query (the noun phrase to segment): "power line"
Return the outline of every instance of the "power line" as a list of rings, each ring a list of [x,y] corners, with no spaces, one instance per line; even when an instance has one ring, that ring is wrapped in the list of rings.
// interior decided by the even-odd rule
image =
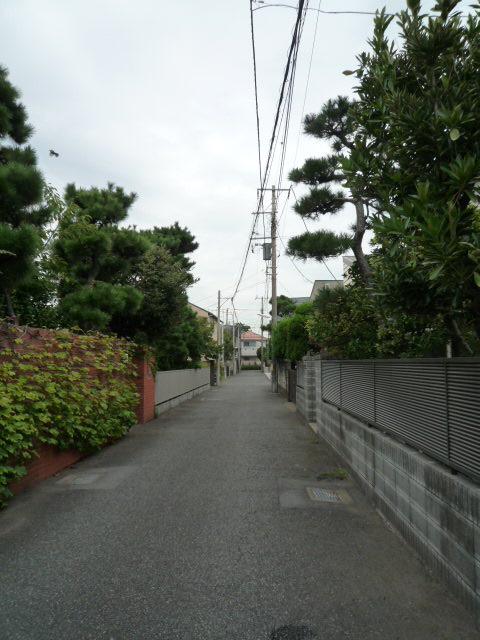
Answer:
[[[307,277],[300,269],[287,251],[287,248],[284,243],[282,239],[280,238],[282,245],[283,246],[285,250],[285,254],[289,259],[292,263],[295,268],[302,277],[308,282],[312,284],[314,283],[314,281]]]
[[[277,134],[276,132],[280,114],[281,106],[283,102],[285,87],[287,83],[290,72],[291,64],[293,55],[296,48],[297,40],[299,37],[299,30],[303,15],[305,0],[299,0],[297,17],[292,37],[291,45],[289,51],[283,80],[280,95],[271,138],[269,152],[267,160],[267,168],[264,177],[264,182],[265,184],[268,177],[269,169],[274,141]]]
[[[328,266],[325,260],[323,258],[321,261],[327,270],[335,281],[340,282],[340,280],[335,277],[335,276]],[[301,216],[302,221],[307,232],[309,234],[309,230],[303,216]],[[287,254],[296,268],[301,273],[296,264],[288,253]],[[291,187],[291,192],[293,193],[296,203],[297,201],[296,195],[293,189],[293,187]],[[284,245],[282,239],[282,244]]]
[[[305,0],[299,0],[298,11],[288,55],[280,92],[269,148],[265,170],[263,176],[258,204],[253,223],[239,278],[235,287],[232,299],[236,296],[244,273],[253,236],[253,234],[260,211],[263,205],[263,196],[265,184],[269,175],[273,149],[277,133],[277,129],[284,98],[285,90],[290,74],[293,53],[299,36],[299,30],[304,8]]]
[[[375,16],[377,12],[366,11],[356,10],[340,10],[334,11],[324,10],[317,8],[311,7],[307,9],[311,11],[316,11],[323,14],[342,15],[371,15]],[[260,6],[253,8],[253,11],[256,11],[267,8],[279,7],[286,8],[297,9],[297,6],[280,3],[274,3],[270,4],[263,4]]]
[[[317,36],[320,12],[317,12],[311,49],[308,69],[303,102],[301,115],[300,119],[294,158],[293,164],[295,167],[299,146],[306,103],[307,99],[312,67],[313,60]],[[290,183],[290,189],[288,193],[279,219],[279,223],[284,216],[290,195],[292,189],[293,191],[292,183]],[[319,0],[317,8],[320,10],[322,4],[322,0]],[[283,224],[283,229],[285,229],[286,217]]]
[[[260,127],[258,97],[257,72],[256,57],[256,53],[254,32],[253,9],[253,0],[250,0],[250,14],[251,36],[254,80],[255,100],[256,115],[257,137],[259,172],[259,176],[260,180],[258,184],[262,184],[262,171],[261,152]]]
[[[287,104],[287,109],[285,121],[283,141],[282,144],[282,150],[278,182],[277,182],[279,190],[282,183],[284,166],[290,125],[290,121],[293,97],[293,92],[295,80],[298,56],[301,37],[305,23],[306,11],[308,8],[308,0],[307,0],[302,16],[299,33],[295,49],[293,62],[292,63],[292,71],[290,77]]]
[[[308,70],[304,96],[298,134],[297,141],[296,149],[293,164],[295,165],[298,152],[299,143],[300,141],[301,129],[303,122],[304,115],[310,80],[311,74],[312,65],[316,42],[317,36],[319,19],[320,13],[320,9],[322,4],[322,0],[319,0],[318,5],[318,12],[316,18],[313,38]]]

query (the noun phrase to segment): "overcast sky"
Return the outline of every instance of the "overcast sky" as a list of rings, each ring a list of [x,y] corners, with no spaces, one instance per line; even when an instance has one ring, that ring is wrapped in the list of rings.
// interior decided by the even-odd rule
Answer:
[[[138,194],[129,222],[142,227],[178,223],[191,229],[200,245],[194,256],[198,281],[188,293],[191,301],[215,311],[218,288],[224,297],[232,294],[239,272],[256,203],[258,173],[248,0],[30,0],[0,0],[1,63],[9,68],[12,82],[21,90],[35,131],[33,140],[45,178],[62,191],[68,181],[83,186],[103,186],[110,180]],[[341,73],[355,65],[355,56],[366,48],[372,29],[372,16],[320,14],[305,113],[315,112],[329,98],[352,92],[352,78]],[[265,155],[296,11],[284,8],[268,8],[255,12],[262,139]],[[300,50],[285,172],[327,149],[299,133],[316,13],[309,12]],[[250,257],[236,302],[240,319],[258,329],[261,296],[264,291],[264,265],[258,248]],[[297,264],[303,275],[296,270],[280,245],[278,292],[293,296],[309,296],[312,279],[331,277],[324,266],[313,261]],[[285,242],[305,228],[290,206],[280,200],[280,235]],[[323,10],[373,10],[384,5],[380,0],[323,0]],[[309,228],[347,229],[354,219],[350,213],[310,224]],[[341,259],[328,261],[334,276],[341,277]],[[391,12],[404,6],[403,0],[389,0],[386,5]],[[49,158],[49,148],[58,151],[59,158]],[[310,0],[311,7],[318,7],[318,0]]]

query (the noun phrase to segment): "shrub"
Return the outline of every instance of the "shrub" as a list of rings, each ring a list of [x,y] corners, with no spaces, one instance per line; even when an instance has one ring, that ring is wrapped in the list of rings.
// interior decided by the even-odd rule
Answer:
[[[68,331],[42,332],[11,327],[6,330],[7,336],[0,354],[0,505],[10,495],[8,484],[25,474],[24,464],[34,456],[39,444],[49,444],[64,450],[72,448],[86,452],[91,452],[124,435],[135,422],[135,410],[138,400],[134,379],[136,374],[133,358],[134,345],[116,338],[99,335],[75,335]]]
[[[307,353],[311,346],[307,330],[307,321],[312,312],[312,303],[304,303],[296,308],[293,314],[279,321],[275,326],[272,332],[271,340],[273,357],[277,359],[284,359],[294,361],[298,361]]]
[[[376,348],[378,320],[374,303],[371,293],[364,287],[357,285],[355,286],[321,290],[314,303],[314,313],[307,321],[307,327],[310,339],[316,346],[320,350],[332,357],[357,359],[374,357],[378,354]]]

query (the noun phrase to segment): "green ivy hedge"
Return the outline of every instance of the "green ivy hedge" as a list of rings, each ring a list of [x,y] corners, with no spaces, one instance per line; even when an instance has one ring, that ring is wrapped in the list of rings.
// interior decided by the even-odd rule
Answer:
[[[83,452],[91,452],[123,436],[135,422],[135,411],[138,401],[135,380],[134,345],[117,338],[99,335],[77,335],[67,331],[41,332],[10,327],[2,330],[2,347],[0,351],[0,506],[11,494],[7,485],[25,474],[25,463],[33,457],[39,444],[52,445],[61,449],[76,449]]]

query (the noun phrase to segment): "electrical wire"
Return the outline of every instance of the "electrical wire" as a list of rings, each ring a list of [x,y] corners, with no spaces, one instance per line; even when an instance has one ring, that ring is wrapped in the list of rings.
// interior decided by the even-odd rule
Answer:
[[[258,204],[253,223],[239,278],[236,284],[232,299],[236,296],[245,270],[253,235],[260,212],[263,206],[263,200],[264,188],[270,171],[273,149],[277,133],[278,124],[285,94],[285,90],[291,70],[292,57],[294,52],[299,34],[299,28],[302,19],[305,0],[299,0],[298,10],[288,55],[277,106],[267,159],[266,166],[263,176]]]
[[[306,281],[312,284],[314,283],[314,281],[307,277],[300,269],[291,256],[287,252],[287,248],[284,243],[282,239],[280,238],[282,245],[283,246],[285,250],[285,254],[289,259],[292,263],[295,268],[298,272],[304,279]]]
[[[250,0],[250,16],[251,36],[252,50],[253,68],[254,82],[255,102],[256,116],[257,138],[258,153],[259,173],[259,184],[262,184],[262,172],[261,151],[260,126],[258,96],[257,71],[256,54],[253,14],[253,0]]]
[[[290,124],[291,113],[296,72],[299,48],[305,22],[306,12],[308,8],[308,0],[307,0],[302,16],[299,33],[295,49],[293,62],[292,63],[292,71],[290,76],[289,87],[287,102],[287,108],[285,120],[284,133],[282,144],[282,151],[280,163],[279,176],[277,181],[278,189],[281,189],[284,169]]]
[[[335,276],[328,266],[325,260],[323,258],[321,261],[324,266],[335,281],[340,282],[342,281],[335,277]],[[304,217],[302,217],[302,221],[307,232],[309,232],[309,230],[305,221]],[[291,190],[294,196],[296,203],[297,201],[296,195],[293,189],[292,187]],[[295,264],[293,261],[292,259],[292,263]],[[282,243],[283,245],[283,240]]]
[[[333,11],[318,9],[312,7],[307,10],[316,11],[323,14],[342,15],[371,15],[375,16],[377,12],[366,11],[356,10],[341,10]],[[270,4],[263,4],[260,6],[253,8],[253,11],[256,11],[267,8],[279,7],[286,8],[297,9],[297,6],[280,3],[274,3]]]
[[[315,23],[314,32],[308,70],[303,103],[297,139],[297,143],[296,148],[293,165],[295,165],[298,153],[298,151],[305,110],[306,103],[307,99],[312,67],[313,60],[317,37],[318,28],[321,5],[322,5],[322,0],[319,0],[318,5],[318,10]]]

